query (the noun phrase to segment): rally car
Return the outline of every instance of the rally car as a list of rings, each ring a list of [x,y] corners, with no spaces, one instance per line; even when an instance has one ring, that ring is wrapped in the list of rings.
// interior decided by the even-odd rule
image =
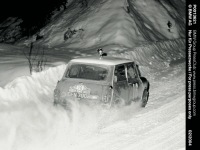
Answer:
[[[104,56],[101,53],[100,56],[94,57],[85,57],[73,59],[68,63],[66,70],[62,78],[58,83],[54,91],[54,103],[55,105],[59,104],[66,107],[73,101],[80,102],[78,103],[94,104],[111,107],[116,106],[130,105],[133,102],[140,102],[141,106],[145,107],[147,103],[149,95],[149,91],[150,85],[148,80],[144,77],[142,77],[138,66],[134,61],[128,59]]]

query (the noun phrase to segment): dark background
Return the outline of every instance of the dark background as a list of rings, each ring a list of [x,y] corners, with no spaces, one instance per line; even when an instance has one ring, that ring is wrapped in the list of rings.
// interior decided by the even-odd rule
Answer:
[[[40,25],[45,24],[45,22],[50,16],[52,11],[56,9],[59,9],[61,5],[66,3],[68,1],[66,0],[31,0],[33,1],[27,0],[6,0],[8,1],[1,2],[0,5],[0,22],[4,21],[7,17],[17,17],[21,18],[24,22],[23,21],[23,26],[32,26],[37,25],[42,26]]]
[[[68,1],[69,0],[31,0],[33,1],[27,0],[7,0],[2,2],[0,2],[0,43],[14,43],[21,39],[25,37],[26,38],[31,36],[39,32],[41,28],[45,26],[51,21],[50,19],[53,14],[52,12],[56,10],[57,11],[61,13],[62,12],[60,8],[65,8]],[[19,25],[19,20],[22,20]],[[14,19],[10,19],[10,17],[12,18]]]

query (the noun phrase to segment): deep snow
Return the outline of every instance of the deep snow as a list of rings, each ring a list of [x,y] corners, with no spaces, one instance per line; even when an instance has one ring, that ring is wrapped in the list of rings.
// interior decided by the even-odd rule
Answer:
[[[88,108],[86,105],[81,107],[76,104],[73,108],[73,113],[71,117],[62,107],[53,107],[53,90],[57,82],[61,77],[65,69],[66,65],[60,65],[57,67],[52,67],[47,70],[40,73],[35,73],[31,76],[18,77],[3,88],[0,88],[0,97],[1,101],[0,106],[1,113],[0,117],[1,119],[0,130],[1,134],[0,139],[0,144],[3,149],[18,149],[22,150],[33,149],[92,149],[120,149],[153,149],[175,149],[184,148],[185,138],[185,111],[184,76],[184,64],[177,66],[166,71],[168,75],[158,80],[152,80],[151,83],[150,97],[149,102],[146,108],[140,108],[136,105],[132,105],[128,107],[116,110],[103,110],[99,108]]]
[[[96,0],[90,0],[92,7],[85,10],[79,10],[73,7],[46,27],[42,30],[47,37],[35,43],[40,46],[49,45],[44,49],[48,59],[47,66],[44,71],[29,75],[28,64],[22,52],[28,48],[21,46],[32,40],[23,41],[14,46],[3,44],[0,45],[0,130],[0,146],[2,150],[53,150],[57,149],[62,150],[134,150],[158,150],[162,149],[171,150],[180,150],[185,149],[185,53],[184,44],[180,44],[185,40],[173,38],[181,38],[180,27],[174,28],[174,34],[169,34],[161,27],[156,29],[152,28],[148,34],[159,32],[165,36],[164,41],[152,42],[146,40],[135,23],[144,23],[147,21],[141,22],[135,21],[124,10],[124,1],[120,0],[103,0],[98,3]],[[98,107],[92,108],[74,103],[71,115],[61,107],[53,107],[53,91],[57,82],[62,76],[67,64],[68,60],[73,57],[88,55],[94,55],[99,46],[103,47],[108,54],[114,56],[130,58],[139,63],[143,75],[149,79],[151,84],[149,101],[146,108],[140,108],[135,104],[119,109],[104,110]],[[160,20],[160,24],[164,23],[162,20],[162,11],[165,17],[169,17],[165,11],[160,8],[150,7],[154,1],[147,0],[137,1],[131,0],[135,7],[141,11],[145,9],[143,16],[148,15],[149,19],[147,23],[152,24],[156,20]],[[63,31],[71,23],[78,27],[85,24],[84,40],[80,40],[79,36],[75,36],[69,41],[63,42]],[[155,8],[159,9],[157,17],[152,17]],[[146,9],[147,3],[150,8]],[[144,5],[144,9],[140,5]]]
[[[151,86],[149,103],[146,108],[140,108],[135,105],[116,110],[103,110],[99,108],[90,108],[86,106],[81,106],[75,105],[71,116],[61,107],[53,107],[53,91],[57,82],[61,77],[66,67],[64,64],[57,67],[52,67],[40,73],[35,73],[31,76],[27,76],[19,77],[7,84],[4,88],[0,88],[0,97],[1,101],[0,106],[1,114],[0,135],[0,145],[4,150],[15,149],[19,150],[36,149],[48,150],[51,149],[90,149],[94,150],[99,149],[120,149],[142,149],[140,150],[149,149],[175,149],[184,148],[185,138],[185,91],[185,86],[184,64],[177,65],[166,70],[160,79],[159,75],[153,77],[158,79],[150,80]],[[156,72],[159,74],[162,72]]]

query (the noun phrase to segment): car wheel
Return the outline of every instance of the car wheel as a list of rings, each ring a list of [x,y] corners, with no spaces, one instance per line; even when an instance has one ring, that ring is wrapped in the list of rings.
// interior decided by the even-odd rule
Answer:
[[[142,99],[142,103],[141,106],[144,107],[145,107],[148,101],[149,95],[149,93],[146,88],[143,93]]]

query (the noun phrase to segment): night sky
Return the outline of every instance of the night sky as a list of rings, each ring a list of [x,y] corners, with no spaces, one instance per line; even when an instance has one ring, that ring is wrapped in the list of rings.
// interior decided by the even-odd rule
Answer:
[[[64,2],[66,2],[66,0],[34,0],[30,1],[18,0],[7,0],[0,4],[0,17],[1,21],[8,17],[19,17],[23,19],[26,23],[27,24],[36,24],[44,20],[51,12],[57,8]]]
[[[8,1],[4,1],[4,3],[0,3],[0,23],[6,20],[6,18],[11,17],[18,17],[16,18],[21,19],[24,21],[20,24],[21,32],[22,36],[28,36],[32,35],[36,33],[50,21],[49,19],[50,19],[52,11],[57,10],[59,9],[61,5],[66,4],[67,0],[31,0],[33,1],[25,0],[27,1],[21,0],[6,0]]]

